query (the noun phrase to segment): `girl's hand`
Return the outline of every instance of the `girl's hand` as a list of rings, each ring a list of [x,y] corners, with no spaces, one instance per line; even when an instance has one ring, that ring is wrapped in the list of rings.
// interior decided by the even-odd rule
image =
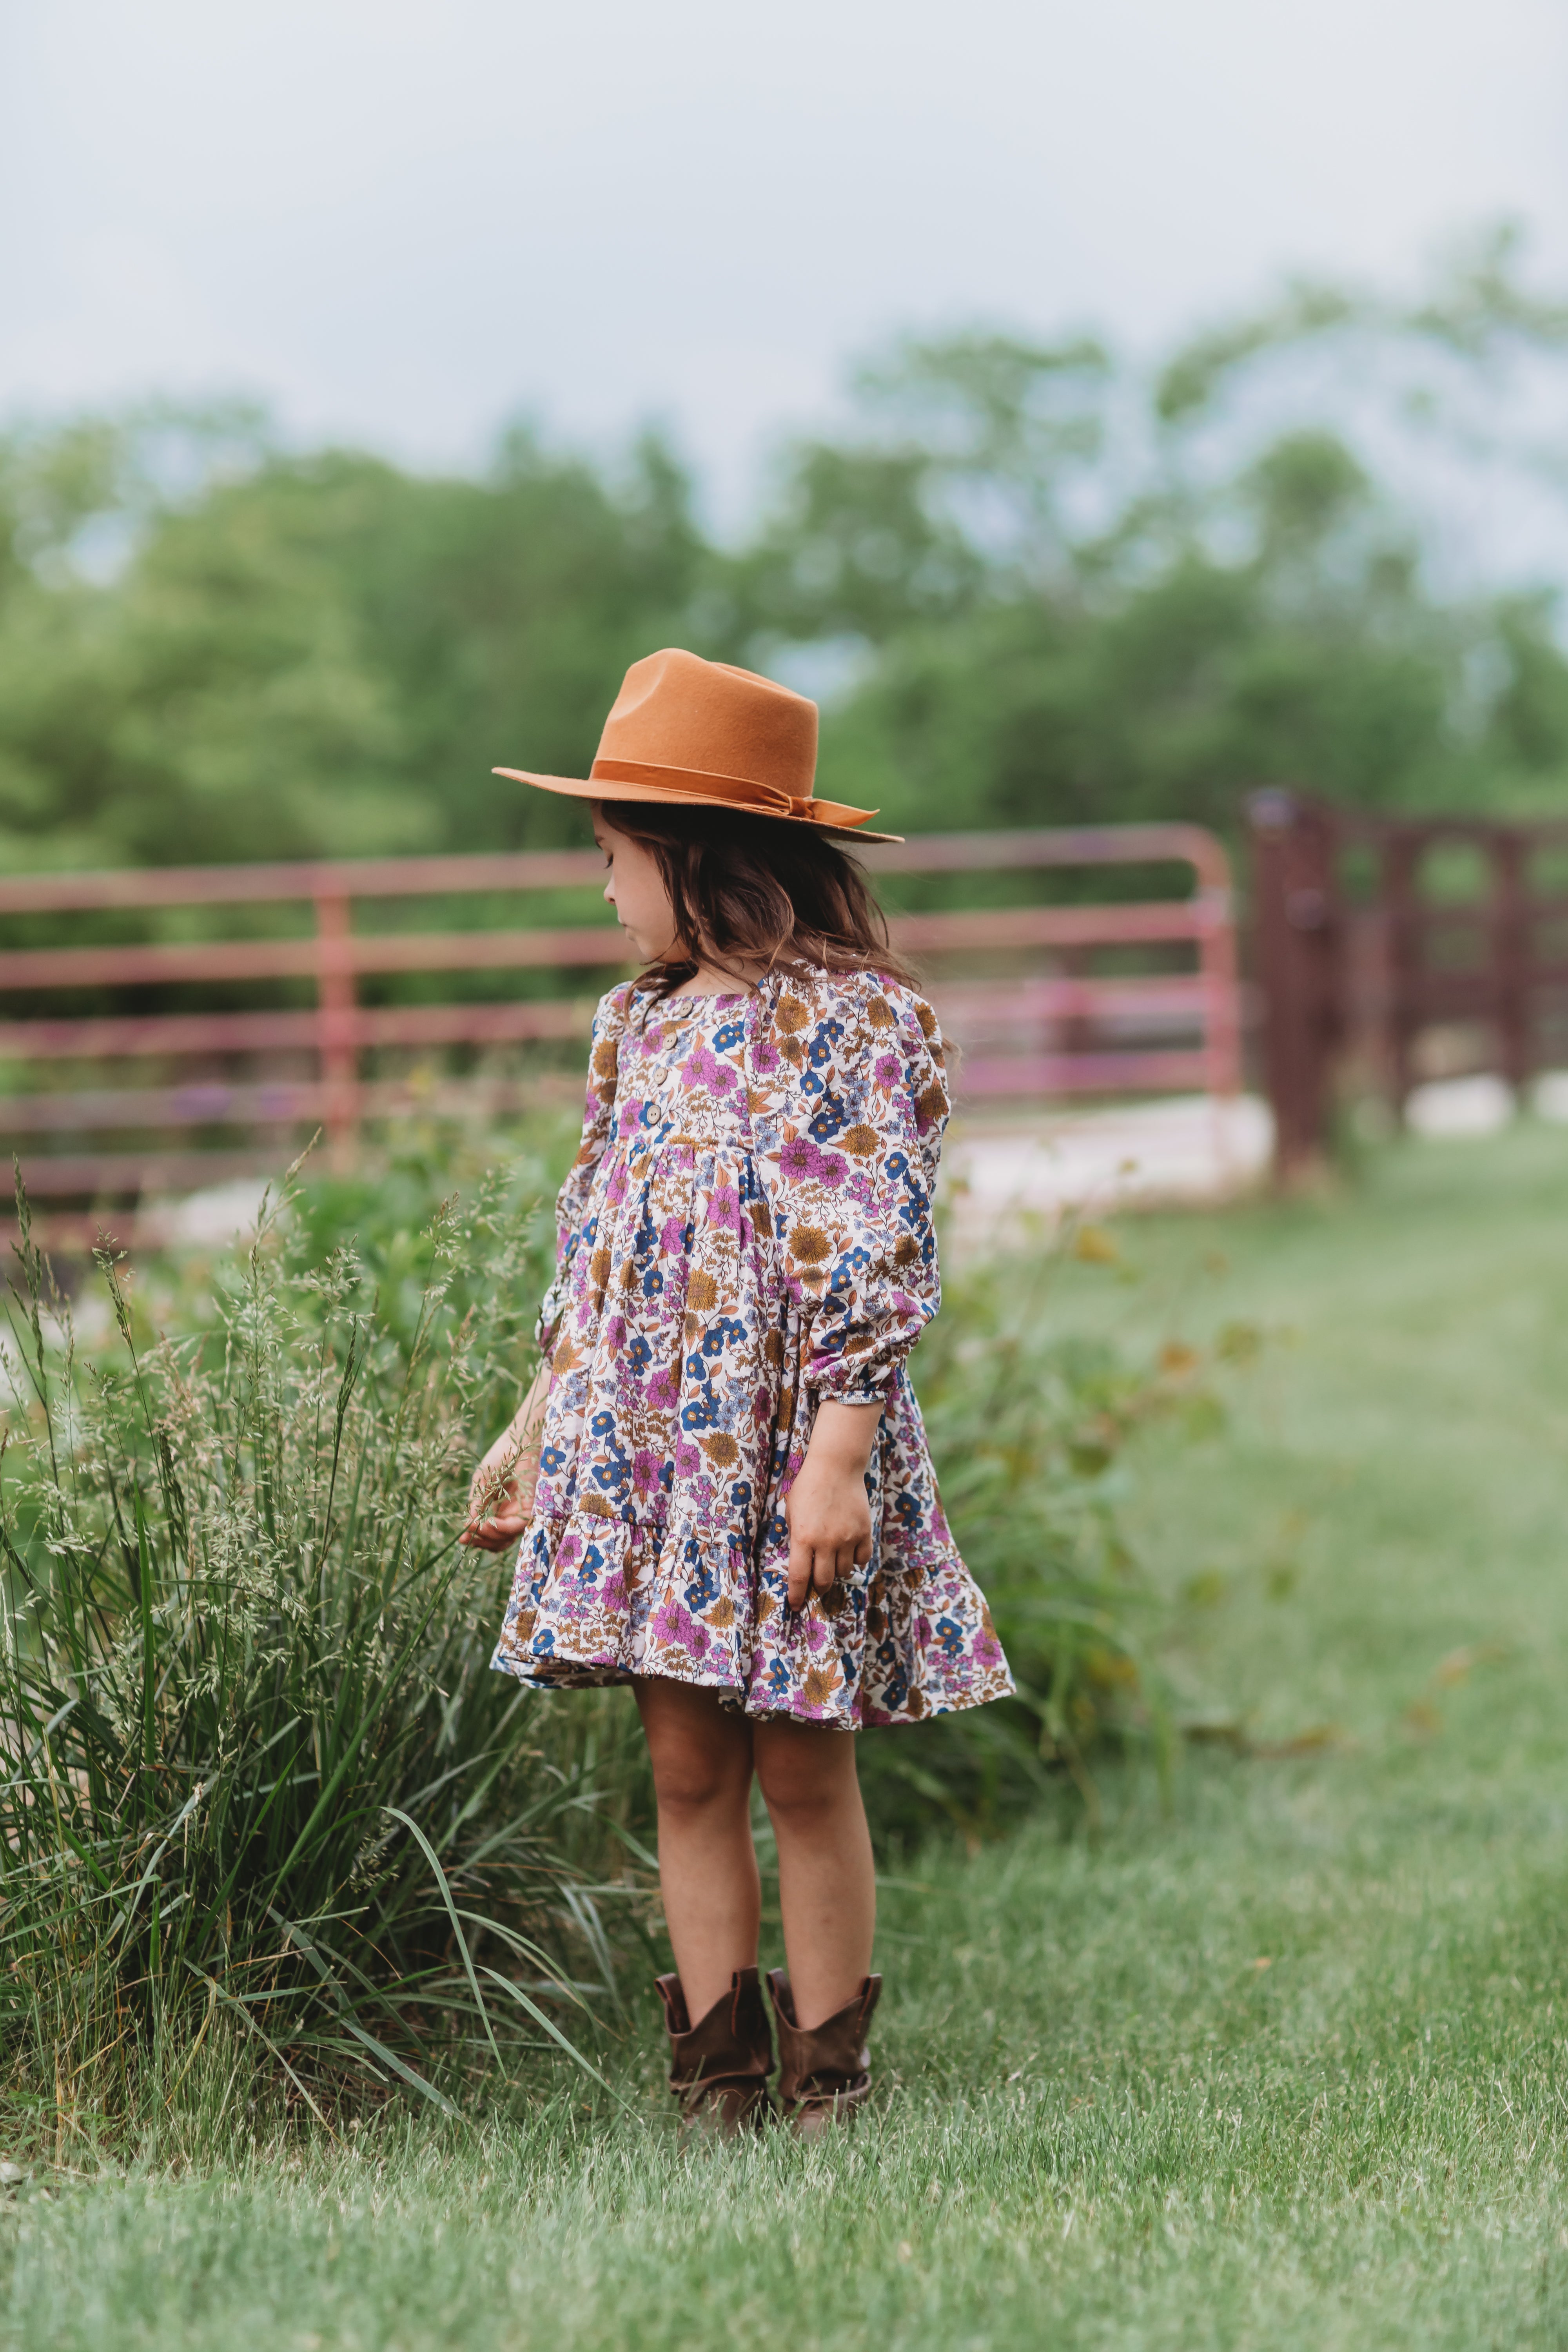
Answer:
[[[813,1589],[825,1592],[871,1558],[871,1519],[864,1476],[882,1411],[881,1405],[848,1405],[829,1401],[820,1404],[805,1459],[785,1499],[784,1509],[790,1534],[787,1577],[788,1603],[793,1611],[802,1608]]]
[[[458,1539],[465,1546],[499,1553],[519,1541],[531,1521],[540,1465],[539,1424],[550,1385],[546,1368],[534,1382],[512,1423],[491,1445],[474,1474],[470,1489],[468,1520]]]
[[[520,1540],[532,1517],[534,1491],[540,1469],[539,1451],[522,1454],[510,1427],[492,1445],[475,1472],[470,1489],[469,1518],[458,1539],[463,1545],[498,1553]]]

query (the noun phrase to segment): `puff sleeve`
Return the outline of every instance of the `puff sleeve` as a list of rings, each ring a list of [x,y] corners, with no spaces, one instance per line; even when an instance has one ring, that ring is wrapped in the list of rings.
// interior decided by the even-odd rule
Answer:
[[[794,1074],[774,1147],[763,1160],[772,1220],[789,1289],[802,1309],[805,1341],[804,1385],[819,1399],[871,1403],[883,1398],[941,1301],[932,1204],[942,1139],[949,1110],[942,1042],[935,1014],[911,990],[868,973],[814,976],[815,985],[792,985],[781,995],[775,1014],[774,1043]]]
[[[596,1009],[593,1027],[584,1120],[579,1150],[559,1193],[556,1205],[557,1242],[554,1275],[541,1304],[535,1337],[542,1353],[552,1351],[567,1295],[572,1266],[589,1219],[595,1173],[615,1131],[620,1045],[625,1031],[629,988],[620,987],[604,996]]]

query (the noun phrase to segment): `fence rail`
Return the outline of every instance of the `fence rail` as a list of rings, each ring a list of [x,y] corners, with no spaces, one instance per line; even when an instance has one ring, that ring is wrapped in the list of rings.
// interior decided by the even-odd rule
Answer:
[[[4,877],[0,889],[0,1066],[13,1089],[0,1095],[0,1139],[20,1153],[31,1192],[63,1202],[184,1190],[275,1162],[289,1132],[320,1124],[342,1160],[363,1126],[421,1110],[507,1114],[580,1082],[540,1068],[500,1076],[364,1073],[364,1056],[543,1046],[586,1035],[595,995],[626,966],[622,935],[609,924],[520,919],[503,928],[374,929],[374,909],[409,899],[531,898],[596,885],[604,868],[594,852],[557,853]],[[968,1107],[1110,1092],[1235,1091],[1239,1082],[1239,1018],[1229,867],[1221,844],[1196,826],[1160,825],[931,836],[866,850],[864,862],[879,878],[1175,865],[1191,870],[1188,895],[1128,901],[959,908],[893,915],[893,943],[921,963],[945,1025],[962,1047],[960,1094]],[[311,927],[287,936],[33,943],[39,929],[70,929],[72,917],[263,906]],[[363,980],[557,974],[553,994],[363,1003]],[[215,988],[261,992],[306,981],[315,1003],[205,1009],[69,1007],[68,997]],[[1101,970],[1106,956],[1136,965],[1182,956],[1187,968]],[[205,1131],[203,1150],[177,1149],[168,1139]],[[39,1084],[66,1070],[90,1083]]]

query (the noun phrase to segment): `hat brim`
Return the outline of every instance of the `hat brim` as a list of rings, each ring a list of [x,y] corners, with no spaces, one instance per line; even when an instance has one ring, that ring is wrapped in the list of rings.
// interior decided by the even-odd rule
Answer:
[[[767,822],[796,824],[815,832],[830,834],[842,841],[872,844],[901,843],[906,837],[858,825],[837,824],[773,811],[742,806],[722,795],[617,781],[570,779],[496,766],[491,772],[561,795],[586,800],[651,803],[670,805],[710,805]]]

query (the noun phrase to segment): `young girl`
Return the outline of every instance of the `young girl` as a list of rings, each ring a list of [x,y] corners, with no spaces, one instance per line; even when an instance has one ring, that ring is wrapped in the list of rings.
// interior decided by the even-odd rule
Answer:
[[[669,650],[632,666],[586,781],[498,772],[593,802],[594,832],[610,871],[605,893],[644,972],[598,1005],[582,1146],[560,1197],[558,1270],[540,1316],[544,1369],[476,1473],[466,1541],[495,1551],[523,1539],[495,1665],[536,1686],[631,1682],[648,1743],[657,1796],[661,1888],[677,1973],[658,1979],[672,2049],[670,2082],[685,2116],[731,2129],[768,2113],[773,2050],[756,1972],[761,1892],[749,1815],[754,1773],[776,1834],[787,1974],[770,1974],[784,2112],[805,2131],[853,2110],[869,2091],[866,2032],[881,1981],[871,1973],[875,1877],[851,1736],[861,1724],[907,1723],[994,1698],[1013,1686],[984,1603],[949,1535],[905,1361],[940,1299],[931,1203],[948,1102],[937,1021],[901,975],[859,871],[839,847],[872,814],[814,799],[816,706],[752,674]]]

